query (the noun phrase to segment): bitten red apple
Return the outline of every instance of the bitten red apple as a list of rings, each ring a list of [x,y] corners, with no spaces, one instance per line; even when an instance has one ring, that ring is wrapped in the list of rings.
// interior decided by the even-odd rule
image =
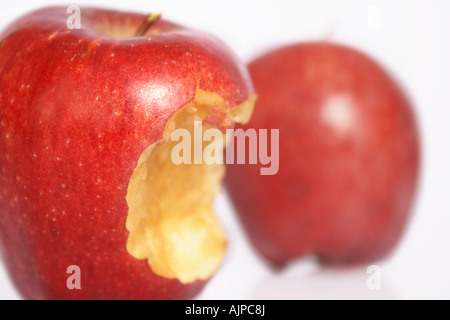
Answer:
[[[0,37],[0,241],[3,260],[18,290],[27,299],[185,299],[194,297],[219,267],[226,247],[225,235],[212,211],[213,196],[218,192],[224,171],[220,165],[176,165],[171,162],[171,132],[178,128],[192,129],[194,120],[202,120],[211,127],[230,128],[236,118],[245,119],[250,116],[254,99],[250,78],[245,68],[223,43],[210,35],[161,20],[155,22],[148,31],[135,35],[145,19],[145,15],[92,8],[81,8],[81,29],[68,29],[66,7],[51,7],[34,12],[21,18],[5,30]],[[78,280],[81,289],[67,285]]]
[[[283,47],[261,56],[248,65],[258,97],[252,119],[244,128],[279,129],[279,173],[272,176],[261,176],[257,165],[228,165],[226,181],[227,189],[253,245],[266,258],[276,264],[281,265],[295,258],[314,253],[326,262],[337,264],[363,263],[385,257],[398,242],[408,222],[418,179],[419,163],[419,136],[412,107],[396,81],[372,59],[352,48],[330,43],[312,42]]]

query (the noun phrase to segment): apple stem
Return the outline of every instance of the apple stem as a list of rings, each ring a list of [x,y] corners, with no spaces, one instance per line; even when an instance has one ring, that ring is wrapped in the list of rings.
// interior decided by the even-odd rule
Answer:
[[[149,29],[153,24],[159,20],[162,14],[160,13],[150,13],[142,23],[137,30],[134,35],[134,37],[137,37],[144,36]]]

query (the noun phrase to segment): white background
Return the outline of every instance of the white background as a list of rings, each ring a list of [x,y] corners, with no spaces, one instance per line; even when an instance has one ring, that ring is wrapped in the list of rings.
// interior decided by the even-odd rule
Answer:
[[[450,200],[450,80],[450,0],[421,1],[405,0],[390,1],[372,0],[284,1],[280,0],[174,1],[140,1],[128,0],[119,5],[111,1],[91,0],[74,3],[81,5],[92,5],[144,12],[160,11],[166,19],[214,33],[225,41],[246,62],[272,47],[293,42],[324,39],[354,46],[368,53],[387,67],[407,90],[415,105],[421,129],[423,148],[423,164],[420,188],[412,220],[406,233],[396,251],[387,259],[376,263],[381,269],[382,290],[368,290],[366,284],[366,266],[342,270],[322,269],[309,258],[298,260],[282,271],[274,272],[252,250],[237,221],[225,193],[217,198],[217,211],[228,233],[229,249],[222,267],[197,299],[341,299],[450,299]],[[17,17],[33,9],[51,4],[71,4],[66,2],[38,0],[28,1],[3,2],[0,12],[0,29]],[[0,299],[19,299],[6,274],[4,268],[0,265]]]

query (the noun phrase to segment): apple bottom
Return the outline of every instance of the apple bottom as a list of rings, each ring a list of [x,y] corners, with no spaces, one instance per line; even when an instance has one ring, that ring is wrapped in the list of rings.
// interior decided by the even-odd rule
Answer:
[[[226,249],[225,234],[213,212],[213,198],[221,190],[221,182],[225,172],[224,165],[210,164],[174,164],[171,158],[171,150],[176,143],[169,138],[176,128],[184,128],[193,133],[195,121],[201,121],[206,126],[224,129],[230,127],[235,120],[248,121],[256,98],[252,96],[242,104],[230,109],[228,103],[217,94],[198,89],[193,101],[176,112],[168,121],[163,132],[163,138],[145,149],[140,156],[129,182],[125,201],[117,201],[109,206],[120,212],[129,212],[124,222],[123,215],[112,214],[101,217],[97,227],[91,224],[89,218],[81,214],[69,225],[71,233],[64,234],[57,226],[54,231],[63,242],[46,242],[46,246],[41,248],[32,243],[24,248],[24,241],[13,241],[3,255],[11,277],[23,297],[29,299],[189,299],[198,294],[220,266]],[[42,265],[35,269],[32,252],[47,254]],[[94,200],[79,198],[79,204],[96,211]],[[71,266],[79,267],[79,285],[74,271]],[[129,233],[123,234],[118,230],[125,224]],[[91,189],[88,194],[102,194],[98,189]],[[104,229],[103,224],[108,224],[112,229]],[[100,179],[96,188],[103,188]],[[53,217],[51,212],[45,219]]]

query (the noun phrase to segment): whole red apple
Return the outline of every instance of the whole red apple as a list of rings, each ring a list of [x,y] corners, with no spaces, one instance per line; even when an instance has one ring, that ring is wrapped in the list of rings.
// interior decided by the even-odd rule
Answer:
[[[361,263],[385,257],[393,248],[400,238],[408,221],[417,184],[419,164],[419,136],[413,111],[408,100],[395,80],[372,59],[352,48],[330,43],[312,42],[295,44],[274,50],[250,62],[249,69],[258,97],[252,119],[242,128],[279,129],[279,172],[274,175],[260,175],[259,165],[228,165],[226,181],[227,189],[253,245],[264,257],[278,265],[308,254],[315,254],[325,262],[339,264]]]
[[[44,299],[185,299],[194,297],[219,267],[226,247],[225,235],[212,211],[213,196],[218,192],[224,171],[221,165],[175,165],[170,158],[171,132],[178,128],[192,129],[194,120],[204,120],[208,125],[223,128],[231,127],[234,119],[249,117],[254,99],[250,78],[245,68],[227,46],[213,36],[162,20],[154,21],[145,28],[146,15],[93,8],[81,8],[81,28],[68,29],[70,15],[65,7],[51,7],[28,14],[9,26],[0,37],[0,247],[4,261],[15,285],[24,298]]]

